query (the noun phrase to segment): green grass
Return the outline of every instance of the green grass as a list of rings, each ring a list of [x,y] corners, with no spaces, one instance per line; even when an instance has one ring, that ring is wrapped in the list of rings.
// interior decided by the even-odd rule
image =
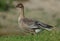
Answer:
[[[44,31],[39,34],[33,35],[19,36],[21,35],[14,36],[16,35],[12,36],[0,36],[0,41],[60,41],[60,31],[55,31],[47,32],[49,31]]]

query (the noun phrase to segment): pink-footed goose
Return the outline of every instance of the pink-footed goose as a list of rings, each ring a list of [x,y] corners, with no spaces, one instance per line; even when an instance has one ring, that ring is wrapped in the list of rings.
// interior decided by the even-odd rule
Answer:
[[[18,20],[18,22],[21,32],[28,33],[28,32],[34,34],[40,32],[41,29],[45,29],[49,31],[50,30],[54,27],[47,24],[40,22],[40,21],[27,18],[24,16],[24,7],[22,3],[19,3],[19,5],[18,3],[16,7],[19,8],[20,14]]]

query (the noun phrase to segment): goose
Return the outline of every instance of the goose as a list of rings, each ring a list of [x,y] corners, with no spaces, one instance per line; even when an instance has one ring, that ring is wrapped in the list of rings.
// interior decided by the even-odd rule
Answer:
[[[35,34],[39,32],[43,29],[50,31],[53,27],[53,26],[46,24],[37,20],[30,19],[26,17],[25,18],[24,11],[24,7],[22,3],[20,3],[16,5],[16,8],[20,9],[19,10],[19,14],[20,14],[18,18],[18,24],[21,31],[21,32],[26,33],[28,33]]]

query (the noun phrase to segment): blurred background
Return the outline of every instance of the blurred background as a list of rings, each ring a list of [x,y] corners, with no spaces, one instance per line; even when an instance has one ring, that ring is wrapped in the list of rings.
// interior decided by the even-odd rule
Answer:
[[[18,21],[17,23],[19,14],[15,6],[19,3],[21,3],[19,2],[23,3],[24,7],[25,11],[24,9],[25,16],[29,18],[33,18],[40,21],[53,26],[56,27],[57,31],[60,31],[60,0],[0,0],[0,35],[11,34],[21,34],[19,33],[20,31],[18,25]]]

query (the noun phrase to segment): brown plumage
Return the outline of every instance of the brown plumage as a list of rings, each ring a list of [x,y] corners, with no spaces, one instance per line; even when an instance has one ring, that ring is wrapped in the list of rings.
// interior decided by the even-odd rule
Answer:
[[[46,24],[45,24],[39,21],[27,18],[24,16],[24,7],[22,3],[19,3],[19,5],[18,3],[16,7],[20,10],[20,15],[18,19],[18,22],[21,32],[26,33],[30,33],[34,34],[39,32],[41,29],[45,29],[48,30],[54,27],[51,26]]]

